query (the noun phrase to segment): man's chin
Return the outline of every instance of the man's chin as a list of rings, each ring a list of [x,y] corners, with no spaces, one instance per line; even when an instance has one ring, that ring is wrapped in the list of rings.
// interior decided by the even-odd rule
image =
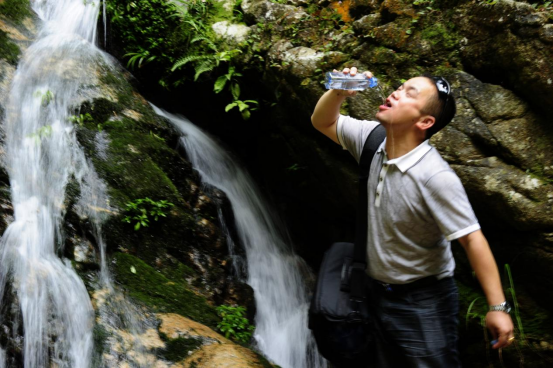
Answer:
[[[384,115],[380,111],[375,114],[375,119],[377,120],[383,125],[385,124],[386,120],[384,116],[381,115]]]

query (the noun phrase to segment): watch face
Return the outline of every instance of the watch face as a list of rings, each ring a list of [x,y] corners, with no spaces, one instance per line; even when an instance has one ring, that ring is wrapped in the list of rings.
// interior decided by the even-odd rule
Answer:
[[[506,302],[505,303],[505,312],[510,313],[512,307],[511,307],[510,303]]]

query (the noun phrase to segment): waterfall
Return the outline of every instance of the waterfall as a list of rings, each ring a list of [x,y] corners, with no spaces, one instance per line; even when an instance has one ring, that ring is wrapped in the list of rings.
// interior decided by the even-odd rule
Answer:
[[[310,332],[307,327],[307,316],[308,302],[301,272],[306,266],[301,258],[294,254],[290,246],[290,241],[285,232],[279,227],[264,201],[261,194],[251,179],[215,141],[183,117],[176,117],[154,106],[155,112],[171,121],[183,134],[181,140],[190,161],[205,183],[223,191],[231,202],[235,218],[235,225],[241,242],[245,248],[247,265],[247,283],[254,289],[257,312],[255,320],[256,328],[254,337],[262,353],[283,368],[319,368],[326,367],[326,361],[319,356]]]
[[[99,357],[93,354],[92,332],[95,315],[86,287],[68,260],[62,258],[64,240],[65,192],[69,181],[79,184],[80,196],[74,209],[80,217],[89,219],[100,253],[101,270],[95,295],[101,295],[97,300],[96,323],[101,325],[114,341],[121,341],[126,333],[120,330],[125,327],[133,336],[138,336],[148,329],[155,329],[156,320],[137,321],[138,310],[116,292],[108,273],[101,227],[109,208],[106,188],[80,147],[71,117],[81,102],[82,87],[90,83],[91,76],[86,71],[95,72],[97,63],[102,62],[109,67],[111,62],[95,45],[97,21],[100,9],[99,0],[34,0],[32,6],[42,22],[38,38],[25,52],[17,68],[6,105],[4,132],[5,166],[9,174],[14,218],[0,240],[0,308],[15,298],[18,304],[24,336],[22,356],[25,368],[89,368],[93,361],[100,367],[134,366],[147,368],[154,365],[155,356],[143,348],[138,340],[133,337],[129,348],[121,348]],[[251,180],[211,139],[185,120],[171,116],[156,109],[159,114],[174,122],[185,135],[182,140],[190,158],[205,182],[224,191],[232,203],[238,233],[247,253],[248,283],[254,288],[257,307],[255,339],[260,350],[269,358],[284,368],[323,368],[327,365],[317,352],[306,321],[308,301],[300,271],[307,269],[303,261],[292,252],[287,235],[276,223]],[[0,348],[0,367],[6,366],[6,351]],[[103,133],[96,133],[105,140]]]
[[[100,235],[101,213],[95,209],[106,208],[107,198],[104,184],[98,177],[79,146],[73,126],[69,119],[76,106],[79,87],[89,79],[84,70],[95,70],[86,67],[104,60],[103,53],[94,46],[99,8],[99,1],[67,0],[50,1],[38,0],[32,3],[33,10],[37,13],[42,23],[38,38],[25,52],[14,77],[7,104],[4,131],[5,164],[10,178],[11,194],[15,220],[9,225],[0,242],[0,302],[7,303],[6,286],[10,282],[20,306],[24,335],[23,364],[28,368],[55,366],[61,368],[84,368],[90,366],[92,356],[94,313],[86,287],[69,262],[60,258],[63,253],[63,238],[62,223],[65,212],[65,190],[69,180],[75,180],[80,186],[81,194],[76,207],[80,215],[89,217],[95,228],[101,252],[103,274],[100,278],[107,284],[103,243]],[[4,364],[5,351],[1,351],[0,358]]]

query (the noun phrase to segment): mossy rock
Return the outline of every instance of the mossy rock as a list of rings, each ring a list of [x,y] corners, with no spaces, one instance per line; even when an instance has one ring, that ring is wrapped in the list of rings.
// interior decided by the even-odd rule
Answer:
[[[434,50],[450,50],[458,47],[460,37],[455,31],[453,24],[445,25],[439,22],[432,24],[421,31],[421,38],[430,41]]]
[[[186,178],[193,176],[193,171],[189,163],[182,158],[177,151],[169,148],[168,144],[176,145],[177,137],[162,121],[150,119],[143,114],[136,112],[137,117],[142,116],[138,121],[125,116],[121,105],[105,99],[97,99],[81,105],[80,114],[88,114],[92,117],[77,128],[77,138],[91,159],[99,175],[108,185],[108,190],[111,201],[110,206],[124,212],[127,203],[146,197],[156,200],[167,200],[174,204],[166,218],[162,218],[157,222],[151,221],[149,228],[141,229],[140,233],[134,232],[131,225],[122,223],[118,212],[111,216],[105,226],[107,235],[106,240],[110,249],[125,248],[139,253],[138,247],[147,260],[152,260],[165,248],[162,244],[182,245],[182,239],[190,239],[196,222],[188,205],[190,189]],[[99,135],[103,135],[109,143],[104,152],[99,152],[96,142]]]
[[[183,360],[193,351],[199,348],[202,344],[201,340],[192,338],[185,338],[181,337],[174,339],[169,339],[164,333],[160,333],[161,338],[165,342],[166,346],[165,348],[158,351],[159,356],[165,359],[173,362],[177,362]]]
[[[183,278],[180,282],[172,281],[158,272],[153,268],[140,259],[128,254],[120,253],[115,253],[113,256],[112,268],[115,279],[118,282],[128,291],[129,296],[143,303],[156,312],[176,313],[211,327],[215,328],[219,320],[214,308],[207,303],[206,299],[192,292]]]

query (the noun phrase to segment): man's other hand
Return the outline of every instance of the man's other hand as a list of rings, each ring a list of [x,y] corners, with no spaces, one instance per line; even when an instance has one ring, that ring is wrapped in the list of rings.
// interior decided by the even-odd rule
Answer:
[[[514,328],[512,320],[509,314],[502,311],[489,311],[486,316],[486,325],[493,337],[493,341],[494,340],[498,341],[492,346],[495,349],[507,347],[514,342]]]

